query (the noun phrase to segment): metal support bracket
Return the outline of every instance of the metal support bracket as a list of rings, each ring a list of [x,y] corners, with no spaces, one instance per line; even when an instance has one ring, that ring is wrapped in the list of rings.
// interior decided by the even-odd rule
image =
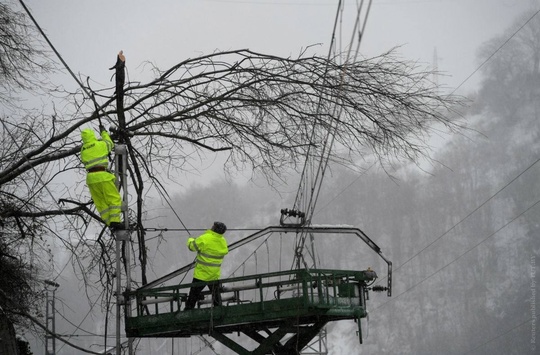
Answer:
[[[129,239],[130,234],[129,230],[116,230],[114,233],[118,241],[128,241]]]

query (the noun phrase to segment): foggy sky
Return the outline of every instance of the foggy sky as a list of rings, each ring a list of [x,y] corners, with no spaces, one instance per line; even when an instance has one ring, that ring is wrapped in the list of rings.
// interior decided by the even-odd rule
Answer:
[[[148,68],[142,64],[146,61],[152,61],[164,69],[184,59],[219,50],[246,48],[256,51],[285,56],[295,56],[306,46],[321,44],[313,49],[319,54],[327,54],[338,1],[307,0],[253,1],[190,0],[186,1],[121,1],[26,0],[27,4],[38,22],[74,72],[91,77],[93,86],[111,86],[111,72],[107,69],[114,64],[117,52],[122,48],[127,58],[128,80],[143,81],[149,78]],[[435,47],[439,56],[438,69],[452,76],[441,80],[451,87],[459,85],[477,68],[476,51],[483,42],[501,33],[514,21],[516,16],[536,2],[524,0],[375,0],[369,18],[361,50],[364,56],[375,56],[395,46],[401,46],[400,51],[404,58],[431,65]],[[349,41],[355,6],[352,1],[348,1],[343,29],[337,40],[344,46]],[[463,90],[474,90],[479,78],[474,77],[463,86]],[[76,83],[66,75],[64,86],[76,89]]]
[[[187,58],[222,50],[246,48],[256,51],[285,56],[296,56],[302,48],[319,43],[315,50],[322,56],[328,52],[338,0],[252,0],[231,0],[143,1],[139,0],[121,1],[96,0],[90,1],[54,0],[26,0],[27,4],[38,22],[74,72],[89,76],[102,85],[110,85],[110,72],[106,69],[114,64],[116,54],[121,48],[126,55],[129,79],[136,81],[141,79],[144,61],[151,61],[164,68]],[[434,49],[438,50],[438,69],[453,77],[440,80],[455,88],[476,69],[475,54],[479,45],[505,29],[515,17],[537,1],[521,0],[374,0],[371,8],[360,52],[366,56],[375,56],[396,46],[404,46],[399,50],[405,58],[429,65],[433,63]],[[356,9],[355,1],[345,1],[345,9],[337,40],[343,50],[349,42]],[[66,84],[76,86],[68,77]],[[472,85],[464,85],[468,90]],[[472,78],[470,84],[476,83]]]

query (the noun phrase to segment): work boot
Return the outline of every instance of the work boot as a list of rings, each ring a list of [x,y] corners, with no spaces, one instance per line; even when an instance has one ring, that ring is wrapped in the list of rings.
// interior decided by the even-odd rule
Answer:
[[[111,222],[109,226],[110,229],[114,231],[117,230],[124,230],[125,228],[125,224],[122,222]]]

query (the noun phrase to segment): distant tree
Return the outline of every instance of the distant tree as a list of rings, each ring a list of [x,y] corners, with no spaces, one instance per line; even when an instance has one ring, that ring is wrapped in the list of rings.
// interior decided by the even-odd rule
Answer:
[[[23,339],[19,339],[17,340],[18,346],[19,355],[31,355],[35,354],[31,351],[28,341],[27,341]]]
[[[41,249],[44,245],[42,237],[44,230],[41,228],[43,221],[35,218],[8,218],[11,211],[17,210],[21,212],[30,210],[34,200],[43,197],[32,173],[19,175],[18,180],[9,181],[0,185],[0,340],[0,354],[15,354],[14,349],[22,345],[15,338],[15,326],[22,328],[30,328],[30,321],[21,314],[36,313],[41,307],[43,298],[35,284],[40,276],[36,272],[40,257],[34,257],[35,249]],[[20,120],[17,124],[18,140],[14,141],[7,134],[5,120],[1,118],[0,133],[2,137],[0,165],[3,170],[9,162],[23,155],[18,149],[25,149],[31,140],[30,136],[40,131],[32,132],[31,126],[37,128],[38,124],[23,121],[28,111],[18,102],[16,92],[35,92],[46,87],[42,75],[54,69],[54,64],[47,58],[46,53],[39,44],[33,28],[28,23],[23,13],[14,10],[6,1],[0,5],[0,104],[5,112],[16,111]],[[34,265],[29,261],[34,259]],[[28,350],[24,354],[32,353]]]
[[[0,80],[2,83],[0,86],[0,103],[5,106],[11,106],[16,97],[13,92],[26,91],[32,91],[44,85],[41,75],[52,71],[54,67],[54,63],[47,59],[46,51],[44,51],[38,36],[33,26],[28,23],[24,13],[14,10],[13,4],[9,4],[9,1],[0,3]]]
[[[534,11],[528,11],[517,18],[511,27],[506,30],[500,35],[489,40],[482,45],[478,52],[479,63],[486,63],[482,69],[484,78],[481,86],[479,98],[492,112],[499,113],[503,116],[510,116],[527,103],[537,100],[540,96],[540,75],[539,71],[540,63],[540,16]]]
[[[43,299],[34,286],[35,279],[35,275],[32,271],[31,265],[24,259],[25,254],[15,251],[12,246],[21,247],[22,243],[15,237],[7,235],[4,228],[0,234],[0,324],[0,336],[2,340],[0,343],[1,354],[9,354],[13,352],[6,350],[17,346],[17,341],[15,337],[15,330],[14,325],[24,328],[29,328],[28,318],[21,317],[21,313],[34,313],[40,309],[40,301]]]

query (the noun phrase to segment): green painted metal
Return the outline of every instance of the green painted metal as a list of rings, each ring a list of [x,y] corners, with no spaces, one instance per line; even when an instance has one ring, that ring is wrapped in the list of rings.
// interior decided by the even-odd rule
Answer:
[[[377,276],[372,270],[354,271],[315,269],[300,269],[224,279],[220,281],[223,304],[219,306],[213,306],[210,300],[201,301],[198,308],[186,311],[181,309],[186,300],[189,289],[193,284],[186,284],[148,289],[139,289],[129,294],[136,299],[136,316],[126,317],[126,334],[130,337],[186,337],[205,334],[210,335],[239,354],[294,354],[299,344],[305,346],[328,322],[346,319],[356,320],[360,329],[360,319],[367,316],[365,300],[368,286]],[[255,350],[247,350],[226,335],[237,332],[246,334],[260,344]],[[287,334],[294,334],[283,344],[279,341]],[[209,292],[205,292],[206,298],[210,297]],[[259,332],[269,335],[263,337]]]
[[[375,244],[363,231],[357,228],[332,226],[305,226],[301,227],[281,226],[270,226],[229,245],[229,252],[234,250],[271,233],[277,233],[295,235],[301,232],[316,235],[349,236],[355,236],[359,238],[370,248],[381,257],[388,266],[386,275],[387,283],[386,291],[389,297],[391,296],[392,282],[392,262],[383,255],[380,247]],[[159,278],[139,288],[139,290],[147,289],[152,289],[171,279],[187,272],[195,266],[193,262],[181,268]]]

